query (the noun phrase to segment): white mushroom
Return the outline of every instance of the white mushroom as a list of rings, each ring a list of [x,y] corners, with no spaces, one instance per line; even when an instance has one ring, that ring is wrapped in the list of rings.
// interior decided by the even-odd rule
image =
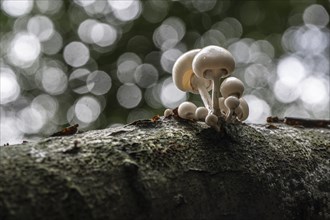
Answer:
[[[172,114],[173,116],[173,110],[171,109],[166,109],[164,112],[164,116],[167,117],[171,116]]]
[[[244,91],[244,86],[242,82],[238,79],[234,77],[227,77],[223,82],[220,87],[220,91],[223,96],[224,100],[224,104],[228,109],[228,111],[226,111],[226,121],[232,121],[237,115],[235,114],[238,113],[239,115],[240,111],[239,108],[236,113],[236,111],[236,110],[239,106],[240,102],[239,99],[242,95]]]
[[[220,83],[220,79],[227,76],[234,70],[235,66],[235,62],[233,57],[229,51],[221,47],[217,46],[207,46],[198,52],[194,58],[192,64],[192,68],[196,75],[202,78],[214,81],[213,82],[212,101],[212,109],[213,113],[220,117],[221,113],[219,106],[219,102],[218,99],[220,95],[219,93]]]
[[[238,100],[240,101],[240,105],[238,107],[235,111],[236,114],[238,119],[241,121],[243,121],[247,119],[249,115],[249,108],[248,104],[245,99],[241,98]]]
[[[184,102],[180,104],[178,108],[178,113],[179,117],[183,118],[184,119],[191,119],[189,120],[195,119],[195,112],[197,108],[197,106],[191,102]]]
[[[216,115],[212,114],[208,114],[205,120],[205,123],[210,126],[214,128],[215,130],[219,132],[220,130],[220,128],[218,124],[218,117]]]
[[[235,111],[238,107],[240,103],[239,99],[237,97],[233,96],[230,96],[226,98],[224,102],[225,105],[228,109],[226,116],[226,121],[232,121],[235,117],[232,115],[236,112]]]
[[[247,103],[244,98],[240,98],[239,101],[240,102],[238,107],[236,108],[234,112],[236,116],[239,121],[243,121],[246,120],[249,114],[249,108]],[[220,98],[219,99],[219,105],[222,113],[225,115],[229,114],[229,110],[225,103],[224,104],[225,99],[226,98],[222,97]]]
[[[198,107],[195,112],[195,116],[196,120],[202,121],[206,121],[205,120],[209,112],[207,108],[203,107]]]
[[[242,81],[235,77],[227,77],[222,83],[220,87],[220,91],[223,97],[226,98],[230,96],[234,96],[238,98],[240,98],[242,95],[244,91],[244,85],[242,82]]]
[[[196,76],[193,71],[192,66],[192,62],[197,53],[201,50],[199,49],[195,49],[187,52],[180,56],[173,66],[172,74],[173,80],[178,89],[187,92],[195,93],[196,94],[200,94],[202,100],[204,105],[207,109],[211,109],[211,99],[208,91],[211,90],[212,84],[211,80],[203,79]]]

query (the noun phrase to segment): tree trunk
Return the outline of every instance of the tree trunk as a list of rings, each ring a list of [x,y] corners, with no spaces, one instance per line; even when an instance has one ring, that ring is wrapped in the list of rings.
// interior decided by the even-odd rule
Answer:
[[[330,129],[299,128],[281,124],[276,126],[256,125],[225,125],[221,133],[217,133],[203,123],[161,118],[156,121],[142,120],[120,128],[90,131],[70,136],[46,138],[37,143],[29,143],[20,145],[0,147],[0,220],[23,219],[27,220],[50,219],[121,219],[281,219],[330,219]]]

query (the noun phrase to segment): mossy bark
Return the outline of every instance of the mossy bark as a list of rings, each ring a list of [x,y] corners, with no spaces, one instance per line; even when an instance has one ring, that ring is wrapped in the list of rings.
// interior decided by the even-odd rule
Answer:
[[[182,121],[162,118],[155,122],[144,120],[120,128],[90,131],[66,137],[47,138],[37,143],[29,143],[22,145],[0,147],[0,220],[25,219],[90,219],[260,219],[330,219],[330,129],[317,129],[297,128],[279,124],[277,129],[269,129],[264,125],[225,125],[221,134],[201,123]]]

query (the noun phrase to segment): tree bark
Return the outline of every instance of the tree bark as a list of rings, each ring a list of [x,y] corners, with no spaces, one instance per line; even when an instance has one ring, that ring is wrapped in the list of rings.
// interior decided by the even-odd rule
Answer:
[[[203,123],[165,118],[156,121],[143,120],[119,128],[89,131],[71,136],[46,138],[36,143],[29,143],[20,145],[0,147],[0,220],[25,219],[71,219],[230,219],[330,219],[330,129],[299,128],[281,124],[274,126],[243,124],[236,125],[224,124],[222,132],[218,133]]]

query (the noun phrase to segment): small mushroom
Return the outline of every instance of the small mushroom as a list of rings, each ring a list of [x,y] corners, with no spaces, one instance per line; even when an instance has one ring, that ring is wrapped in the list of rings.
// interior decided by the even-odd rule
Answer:
[[[244,85],[242,82],[242,81],[235,77],[227,77],[222,83],[220,87],[220,91],[223,97],[226,98],[230,96],[234,96],[238,98],[240,98],[242,95],[244,91]]]
[[[220,87],[220,91],[224,98],[225,98],[224,102],[225,106],[230,110],[226,113],[226,121],[232,121],[236,116],[235,111],[238,107],[240,103],[239,99],[242,95],[244,91],[244,86],[242,82],[238,79],[234,77],[227,77],[223,82]]]
[[[230,96],[226,98],[224,102],[225,105],[228,109],[226,116],[226,120],[227,122],[231,121],[236,117],[233,117],[234,114],[236,109],[237,109],[240,103],[239,99],[237,97],[233,96]]]
[[[244,98],[240,98],[239,101],[239,106],[235,109],[234,113],[237,118],[239,121],[243,121],[246,120],[249,114],[249,108],[247,103]],[[222,114],[227,115],[227,112],[229,115],[229,110],[225,103],[224,104],[225,99],[226,98],[223,97],[219,98],[219,104]]]
[[[164,117],[166,117],[166,118],[174,114],[172,109],[166,109],[164,112]]]
[[[181,103],[178,108],[178,113],[179,117],[183,118],[184,119],[188,119],[192,120],[195,119],[195,112],[197,108],[197,106],[191,102],[186,102],[188,101]]]
[[[211,80],[203,79],[196,76],[193,71],[192,66],[192,62],[197,53],[201,50],[199,49],[195,49],[187,52],[181,55],[175,63],[172,72],[173,80],[178,89],[187,92],[195,93],[196,94],[200,94],[202,100],[204,105],[207,109],[211,109],[211,100],[210,95],[207,91],[211,90],[212,84]]]
[[[198,107],[195,112],[195,116],[196,120],[202,121],[206,121],[205,120],[209,112],[207,108],[203,107]]]
[[[238,119],[241,121],[243,121],[247,119],[249,115],[249,108],[248,104],[245,99],[241,98],[238,100],[240,101],[240,105],[238,107],[235,111],[236,114]]]
[[[205,123],[210,126],[214,128],[215,130],[219,132],[220,130],[220,128],[218,124],[218,117],[216,115],[212,114],[208,114],[206,118],[205,119]]]
[[[234,70],[235,66],[235,62],[233,57],[229,51],[221,47],[217,46],[207,46],[198,52],[194,58],[192,63],[192,67],[195,74],[201,78],[207,79],[213,81],[212,96],[212,113],[220,117],[221,113],[219,106],[219,102],[218,99],[220,95],[219,91],[220,85],[220,79],[227,76]]]

